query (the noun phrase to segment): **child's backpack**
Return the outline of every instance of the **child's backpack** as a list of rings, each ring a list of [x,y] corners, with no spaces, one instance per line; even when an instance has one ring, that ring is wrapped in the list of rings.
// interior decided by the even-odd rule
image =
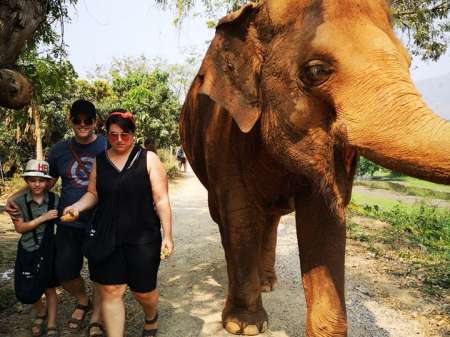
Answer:
[[[54,252],[55,248],[54,235],[54,220],[45,223],[46,227],[40,245],[38,241],[36,230],[33,230],[33,236],[35,243],[40,246],[35,251],[28,251],[23,248],[20,239],[18,243],[16,260],[14,272],[15,272],[14,283],[15,293],[18,300],[25,304],[32,304],[38,301],[53,278],[54,268]],[[49,199],[48,210],[53,209],[55,204],[55,194],[49,191]],[[27,208],[28,216],[29,220],[33,219],[30,205],[25,198]]]

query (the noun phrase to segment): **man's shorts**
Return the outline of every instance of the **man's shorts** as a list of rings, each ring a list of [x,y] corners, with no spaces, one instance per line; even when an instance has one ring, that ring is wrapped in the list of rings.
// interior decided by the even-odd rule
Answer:
[[[83,259],[82,246],[85,236],[85,229],[81,228],[77,228],[59,225],[57,228],[56,239],[56,249],[55,264],[56,276],[59,282],[65,282],[73,280],[80,276],[80,272],[83,265]]]
[[[102,285],[108,285],[127,284],[133,292],[146,293],[155,289],[157,285],[157,275],[160,263],[160,257],[161,241],[156,241],[158,242],[133,245],[126,245],[117,247],[112,254],[103,261],[94,263],[93,261],[89,261],[89,268],[91,280]]]

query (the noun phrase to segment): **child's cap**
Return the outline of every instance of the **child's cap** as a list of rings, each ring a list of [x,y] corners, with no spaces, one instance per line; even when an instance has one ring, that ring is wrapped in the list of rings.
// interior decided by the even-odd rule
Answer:
[[[32,159],[27,162],[26,167],[24,173],[20,176],[25,177],[41,177],[49,179],[53,179],[52,178],[49,174],[49,165],[47,161],[41,160]]]

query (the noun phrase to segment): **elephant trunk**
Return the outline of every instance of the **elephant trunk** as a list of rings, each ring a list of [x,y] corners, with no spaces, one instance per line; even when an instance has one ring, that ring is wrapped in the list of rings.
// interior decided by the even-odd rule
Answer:
[[[361,155],[378,164],[398,172],[437,183],[450,184],[450,123],[434,114],[423,101],[410,80],[403,78],[399,89],[399,81],[395,84],[381,88],[373,88],[374,101],[368,99],[365,105],[360,105],[358,113],[346,116],[347,134],[350,144],[356,147]]]

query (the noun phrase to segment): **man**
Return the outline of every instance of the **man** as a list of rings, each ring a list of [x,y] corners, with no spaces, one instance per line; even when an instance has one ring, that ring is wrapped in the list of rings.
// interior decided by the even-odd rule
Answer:
[[[186,172],[186,157],[184,151],[182,147],[180,147],[177,152],[176,157],[179,162],[178,165],[179,170],[183,169],[183,172]]]
[[[50,174],[53,178],[50,184],[51,188],[60,176],[62,181],[60,205],[60,210],[74,203],[87,191],[88,177],[96,156],[107,148],[106,138],[95,134],[96,118],[96,108],[91,102],[84,100],[76,100],[70,110],[70,120],[75,136],[71,139],[62,141],[54,145],[49,153]],[[55,263],[56,275],[65,290],[77,299],[78,303],[69,321],[69,327],[72,331],[80,329],[88,311],[93,310],[88,330],[88,335],[98,337],[103,335],[103,328],[100,323],[100,305],[97,293],[97,286],[94,286],[94,302],[92,303],[87,295],[84,281],[80,274],[83,264],[83,255],[81,249],[85,233],[85,229],[92,216],[92,212],[84,212],[77,221],[58,224],[56,236],[56,252]],[[17,216],[17,206],[11,200],[10,196],[5,209],[13,219]]]

